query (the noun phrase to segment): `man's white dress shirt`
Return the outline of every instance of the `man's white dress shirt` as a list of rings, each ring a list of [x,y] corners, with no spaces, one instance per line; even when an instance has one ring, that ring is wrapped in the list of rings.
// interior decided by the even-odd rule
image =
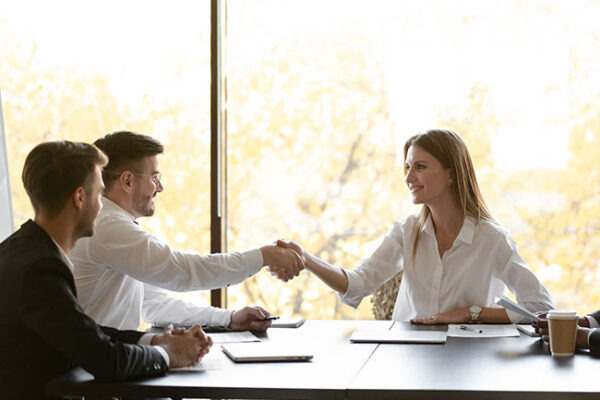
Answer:
[[[71,260],[63,250],[59,244],[52,238],[51,239],[57,247],[59,253],[62,260],[67,266],[73,274],[74,266]],[[152,339],[156,334],[146,333],[140,337],[137,343],[139,345],[144,345],[151,346]],[[167,365],[171,364],[170,363],[170,358],[168,354],[165,349],[160,346],[152,346],[158,351],[164,359]]]
[[[241,282],[262,269],[263,261],[260,249],[239,253],[201,255],[177,251],[139,227],[133,216],[109,199],[102,198],[103,205],[96,223],[96,230],[93,236],[79,240],[69,255],[75,266],[74,273],[80,303],[87,314],[100,324],[121,329],[138,329],[141,317],[147,322],[166,322],[228,326],[233,311],[210,307],[200,307],[173,297],[164,290],[184,291],[219,288]]]
[[[412,260],[413,245],[416,233],[418,217],[413,215],[395,224],[371,257],[363,259],[354,270],[345,270],[348,277],[348,289],[341,299],[347,304],[357,308],[363,297],[372,293],[388,280],[403,270],[403,276],[396,301],[392,320],[401,321],[430,316],[459,308],[477,305],[484,307],[495,307],[495,297],[504,294],[506,287],[515,295],[517,302],[532,312],[554,309],[552,297],[517,252],[516,244],[508,232],[493,222],[483,220],[478,223],[467,217],[452,247],[440,258],[431,217],[426,222],[422,228],[420,240],[416,255],[416,266]],[[520,322],[520,316],[507,310],[510,321]]]

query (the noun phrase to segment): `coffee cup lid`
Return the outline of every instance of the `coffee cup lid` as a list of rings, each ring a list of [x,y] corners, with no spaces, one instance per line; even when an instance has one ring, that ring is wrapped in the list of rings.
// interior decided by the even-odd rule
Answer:
[[[550,310],[547,315],[549,319],[550,318],[565,319],[570,319],[578,317],[576,311],[570,310]]]

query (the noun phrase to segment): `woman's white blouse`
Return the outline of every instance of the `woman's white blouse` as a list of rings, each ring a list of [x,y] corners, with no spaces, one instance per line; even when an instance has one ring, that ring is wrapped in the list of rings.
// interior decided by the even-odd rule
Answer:
[[[459,234],[451,248],[440,259],[432,221],[430,217],[422,227],[420,241],[416,255],[416,267],[413,263],[412,253],[418,218],[413,215],[395,224],[372,255],[364,259],[352,270],[345,270],[348,278],[348,289],[341,298],[344,303],[357,308],[363,297],[371,294],[388,280],[403,270],[403,276],[396,301],[392,319],[398,321],[405,321],[418,317],[426,317],[459,308],[477,305],[484,307],[497,307],[494,302],[496,296],[504,294],[507,287],[515,295],[517,302],[531,312],[544,311],[554,308],[552,297],[548,291],[528,267],[517,251],[516,244],[507,231],[493,222],[483,220],[478,223],[467,217]],[[521,322],[520,316],[507,310],[511,322]]]

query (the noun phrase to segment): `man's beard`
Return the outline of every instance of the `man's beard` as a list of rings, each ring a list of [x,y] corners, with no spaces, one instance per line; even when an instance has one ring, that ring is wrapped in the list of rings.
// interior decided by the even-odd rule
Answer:
[[[95,228],[96,216],[92,216],[88,208],[84,215],[75,227],[74,231],[74,235],[75,239],[92,236],[95,232]]]
[[[134,196],[134,209],[139,215],[144,216],[152,216],[154,213],[154,207],[151,206],[151,202],[155,195],[154,193],[152,196],[148,196],[144,198],[138,196]]]

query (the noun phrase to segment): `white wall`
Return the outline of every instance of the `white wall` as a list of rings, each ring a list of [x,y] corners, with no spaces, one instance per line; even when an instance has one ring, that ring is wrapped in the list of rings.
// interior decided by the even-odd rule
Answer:
[[[14,231],[14,224],[12,212],[11,196],[8,169],[8,165],[4,127],[1,93],[0,94],[0,242],[2,241]]]

